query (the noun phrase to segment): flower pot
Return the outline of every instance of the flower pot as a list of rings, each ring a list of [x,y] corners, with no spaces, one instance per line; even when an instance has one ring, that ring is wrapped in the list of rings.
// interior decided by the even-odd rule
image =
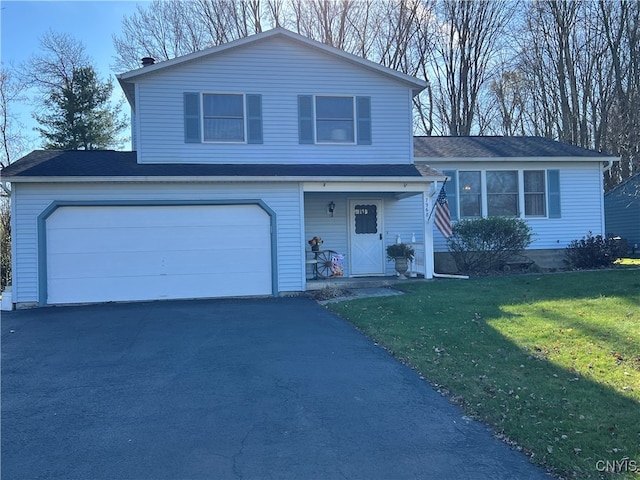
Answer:
[[[397,257],[393,260],[395,260],[395,268],[398,273],[400,278],[406,278],[405,273],[407,272],[408,268],[408,259],[405,257]]]
[[[311,249],[313,252],[318,252],[319,250],[319,245],[313,245],[312,244]]]

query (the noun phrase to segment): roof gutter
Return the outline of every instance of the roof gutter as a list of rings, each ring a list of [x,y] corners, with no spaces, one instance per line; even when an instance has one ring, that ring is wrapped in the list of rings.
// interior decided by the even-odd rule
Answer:
[[[4,177],[2,182],[25,183],[100,183],[104,182],[115,183],[153,182],[162,183],[174,182],[181,183],[191,183],[196,182],[200,183],[219,182],[225,183],[246,182],[260,183],[269,182],[321,182],[325,183],[338,182],[352,182],[383,183],[396,182],[408,184],[422,184],[445,180],[446,176],[412,176],[408,177],[400,176],[396,177],[348,176],[335,177],[321,176],[21,176]]]

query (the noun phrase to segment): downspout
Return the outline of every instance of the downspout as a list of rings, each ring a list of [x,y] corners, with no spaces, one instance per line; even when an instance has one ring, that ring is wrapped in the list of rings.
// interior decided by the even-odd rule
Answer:
[[[615,160],[611,159],[607,160],[607,165],[604,166],[602,172],[603,174],[609,171],[612,167]],[[618,161],[621,159],[617,159]]]
[[[601,183],[601,189],[602,193],[600,201],[601,203],[601,230],[602,234],[606,237],[607,234],[606,229],[605,215],[604,196],[604,176],[606,172],[610,171],[613,165],[614,161],[621,161],[621,157],[616,159],[608,159],[607,164],[602,167]]]
[[[469,279],[469,276],[465,275],[450,274],[446,274],[436,273],[434,268],[432,272],[432,278],[440,278],[463,279]],[[439,193],[438,182],[434,180],[433,185],[433,190],[429,198],[430,200]],[[432,215],[430,215],[427,227],[433,232],[433,224]],[[432,247],[431,249],[432,260],[432,264],[435,268],[435,253]],[[433,205],[431,208],[433,209]],[[426,260],[425,265],[426,267]]]

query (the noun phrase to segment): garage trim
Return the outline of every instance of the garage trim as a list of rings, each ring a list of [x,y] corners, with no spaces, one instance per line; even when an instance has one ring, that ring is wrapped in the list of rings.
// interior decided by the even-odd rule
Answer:
[[[226,200],[142,200],[138,201],[126,200],[80,201],[54,201],[37,216],[38,288],[38,306],[46,306],[48,294],[47,280],[48,276],[47,267],[47,252],[46,221],[59,207],[76,206],[185,206],[195,205],[199,206],[220,205],[256,205],[266,212],[270,218],[272,290],[273,296],[278,296],[277,245],[276,213],[263,201],[259,199],[230,199]]]

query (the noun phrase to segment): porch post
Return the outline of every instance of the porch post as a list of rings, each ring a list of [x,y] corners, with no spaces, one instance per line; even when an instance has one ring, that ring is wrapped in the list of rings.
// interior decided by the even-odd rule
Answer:
[[[438,189],[433,187],[438,183],[434,182],[429,190],[422,192],[423,200],[424,250],[424,275],[425,279],[433,279],[434,268],[433,219],[429,217],[433,204],[432,199],[433,193],[430,193]]]

